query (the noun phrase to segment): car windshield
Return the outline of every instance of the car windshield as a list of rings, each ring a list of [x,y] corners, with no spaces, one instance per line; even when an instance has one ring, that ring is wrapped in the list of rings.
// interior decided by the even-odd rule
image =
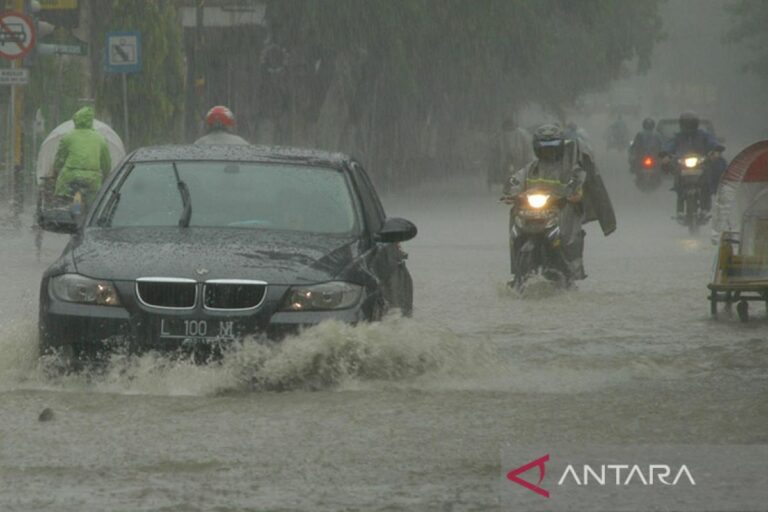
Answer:
[[[106,199],[96,221],[98,225],[114,227],[150,227],[177,226],[184,215],[184,202],[179,183],[183,182],[189,191],[190,212],[189,227],[234,227],[336,234],[347,234],[356,230],[358,225],[355,206],[344,174],[336,169],[271,163],[242,163],[209,161],[205,162],[156,162],[135,164],[127,176]]]

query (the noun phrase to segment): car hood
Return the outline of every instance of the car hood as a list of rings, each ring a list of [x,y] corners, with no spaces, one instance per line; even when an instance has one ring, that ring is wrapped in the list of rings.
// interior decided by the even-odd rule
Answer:
[[[72,248],[77,273],[91,277],[115,280],[134,280],[140,277],[176,277],[200,280],[230,278],[262,280],[272,284],[285,284],[323,282],[336,278],[359,257],[359,239],[355,237],[243,229],[193,228],[88,228]]]

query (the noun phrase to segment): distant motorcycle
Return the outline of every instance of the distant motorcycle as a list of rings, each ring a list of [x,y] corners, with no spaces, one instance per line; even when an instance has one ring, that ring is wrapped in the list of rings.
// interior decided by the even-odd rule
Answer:
[[[566,265],[560,246],[560,211],[564,207],[572,184],[558,187],[531,188],[516,196],[513,201],[513,223],[510,233],[510,243],[512,247],[517,269],[514,279],[510,284],[517,292],[522,292],[528,280],[536,274],[565,288],[570,282]],[[506,202],[511,198],[501,198]]]
[[[701,210],[701,205],[704,194],[710,194],[709,184],[706,179],[706,166],[710,158],[694,153],[690,153],[677,159],[678,186],[683,197],[684,205],[684,215],[680,222],[688,228],[690,235],[698,234],[700,226],[706,224],[709,220]]]
[[[632,172],[635,176],[635,184],[640,191],[649,192],[656,190],[662,183],[662,171],[660,167],[658,159],[653,155],[647,154],[641,156],[634,161],[630,163]]]

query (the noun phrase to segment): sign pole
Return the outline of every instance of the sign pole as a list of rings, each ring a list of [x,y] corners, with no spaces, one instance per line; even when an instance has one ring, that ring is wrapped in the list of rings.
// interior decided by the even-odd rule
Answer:
[[[122,31],[110,32],[106,33],[105,68],[106,73],[117,73],[121,74],[123,94],[123,114],[124,120],[123,141],[126,148],[130,148],[129,118],[128,105],[127,74],[132,73],[137,73],[141,71],[141,32],[135,31]]]
[[[23,190],[24,172],[23,131],[24,90],[22,86],[14,85],[12,94],[14,99],[13,116],[13,123],[14,127],[13,136],[13,156],[14,162],[12,171],[13,175],[12,179],[13,189],[12,197],[13,205],[12,209],[13,219],[16,224],[19,220],[19,217],[23,210],[24,194]],[[14,60],[13,66],[16,70],[22,67],[22,60]]]
[[[125,145],[127,149],[130,148],[129,125],[128,110],[127,87],[127,73],[122,73],[122,80],[124,115],[124,125]]]

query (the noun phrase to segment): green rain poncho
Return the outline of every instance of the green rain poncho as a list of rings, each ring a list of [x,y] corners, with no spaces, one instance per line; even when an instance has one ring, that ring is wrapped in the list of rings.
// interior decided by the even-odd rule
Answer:
[[[101,185],[103,179],[109,172],[111,168],[111,159],[105,138],[93,128],[94,113],[92,107],[84,107],[76,112],[72,117],[75,129],[63,136],[60,141],[54,162],[54,172],[57,176],[55,196],[72,197],[71,184],[76,181],[83,183],[86,188],[86,199],[90,204]]]

